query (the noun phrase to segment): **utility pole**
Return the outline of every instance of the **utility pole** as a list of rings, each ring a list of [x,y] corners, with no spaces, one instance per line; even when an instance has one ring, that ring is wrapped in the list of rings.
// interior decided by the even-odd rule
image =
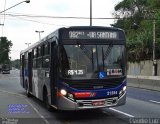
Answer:
[[[153,22],[153,74],[151,75],[156,76],[157,76],[157,62],[155,56],[155,48],[156,40],[155,29],[155,25],[156,23],[154,19]]]
[[[0,14],[5,12],[6,11],[11,9],[25,2],[26,3],[30,3],[30,0],[25,0],[23,1],[22,1],[6,9],[2,11],[0,11]],[[4,24],[0,24],[0,26],[4,26]],[[3,27],[2,29],[2,36],[3,34]]]
[[[28,3],[30,3],[30,0],[27,0],[20,2],[6,9],[2,11],[0,11],[0,13],[2,13],[12,8],[14,8],[14,7],[19,5],[23,3],[23,2]]]
[[[29,47],[30,44],[31,46],[31,43],[24,43]]]
[[[41,39],[41,33],[45,32],[43,31],[36,31],[38,30],[34,31],[39,34],[39,42]]]
[[[90,26],[92,26],[92,0],[90,0]]]
[[[3,26],[5,25],[0,23],[0,26]],[[3,27],[2,28],[2,37],[3,35]]]

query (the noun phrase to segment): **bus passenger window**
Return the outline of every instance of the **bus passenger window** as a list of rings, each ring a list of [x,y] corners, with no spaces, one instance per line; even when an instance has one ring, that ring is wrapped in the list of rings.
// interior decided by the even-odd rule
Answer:
[[[50,51],[50,49],[49,45],[50,47],[49,43],[47,44],[45,44],[44,49],[44,55],[49,55]]]
[[[43,68],[49,68],[49,60],[50,62],[49,57],[45,57],[44,59],[43,57]]]
[[[40,53],[42,57],[44,54],[44,45],[42,45],[41,48],[41,53]]]
[[[33,53],[35,59],[37,56],[37,49],[34,49],[34,55]]]
[[[41,68],[42,64],[42,58],[40,56],[37,60],[37,68]]]
[[[41,57],[41,47],[38,47],[37,50],[37,57]]]
[[[33,68],[34,68],[38,67],[35,65],[37,64],[36,59],[33,59]]]

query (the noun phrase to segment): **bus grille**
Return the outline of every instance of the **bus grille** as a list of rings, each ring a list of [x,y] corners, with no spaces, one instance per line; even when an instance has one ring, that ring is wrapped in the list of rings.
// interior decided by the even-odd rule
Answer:
[[[123,82],[119,81],[115,81],[113,82],[71,82],[67,83],[70,87],[80,90],[87,90],[102,89],[113,88],[118,86]]]
[[[77,100],[77,102],[79,105],[79,107],[90,107],[94,105],[92,103],[96,101],[105,101],[105,104],[103,105],[107,106],[111,106],[117,104],[118,98],[119,97],[115,97],[111,98],[104,99],[92,100]]]

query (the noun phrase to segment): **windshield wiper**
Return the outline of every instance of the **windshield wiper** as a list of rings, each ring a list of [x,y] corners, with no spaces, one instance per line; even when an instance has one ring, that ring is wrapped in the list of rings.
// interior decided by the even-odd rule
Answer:
[[[93,48],[91,48],[91,54],[89,51],[84,45],[80,44],[79,43],[80,47],[80,48],[83,52],[89,59],[92,63],[92,70],[94,70],[94,61],[93,52]]]
[[[109,55],[112,49],[113,45],[114,44],[109,44],[109,45],[105,53],[106,54],[102,54],[104,57],[104,61],[107,57],[108,58]]]
[[[86,56],[92,61],[92,56],[89,52],[87,48],[83,45],[80,45],[81,50],[82,48],[83,54],[84,52]]]
[[[104,70],[104,51],[102,46],[102,60],[103,64],[102,62],[103,66],[103,72]]]
[[[104,62],[105,60],[109,55],[112,49],[113,45],[111,44],[110,44],[107,49],[105,53],[104,54],[104,50],[102,46],[102,62],[103,66],[102,64],[103,68],[103,72],[104,70],[104,66],[105,68]]]

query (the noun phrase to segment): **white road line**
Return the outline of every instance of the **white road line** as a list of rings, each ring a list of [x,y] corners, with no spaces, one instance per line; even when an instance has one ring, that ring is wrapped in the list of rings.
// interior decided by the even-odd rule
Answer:
[[[6,93],[18,96],[19,97],[27,97],[24,95],[18,94],[16,93],[3,90],[0,90],[0,92]]]
[[[113,108],[109,108],[110,110],[120,113],[129,117],[134,118],[134,116],[130,114],[117,110]]]
[[[160,104],[160,102],[152,100],[148,100],[151,102]]]
[[[31,106],[36,112],[44,121],[46,124],[50,124],[49,123],[45,118],[44,116],[40,114],[38,110],[26,99],[25,99]],[[0,92],[2,92],[10,94],[15,95],[19,97],[27,97],[24,95],[18,94],[13,92],[3,91],[5,90],[0,90]]]
[[[46,124],[50,124],[49,123],[45,118],[44,116],[40,114],[38,110],[30,103],[32,102],[30,102],[26,99],[25,99],[31,106],[39,116],[43,119]]]

